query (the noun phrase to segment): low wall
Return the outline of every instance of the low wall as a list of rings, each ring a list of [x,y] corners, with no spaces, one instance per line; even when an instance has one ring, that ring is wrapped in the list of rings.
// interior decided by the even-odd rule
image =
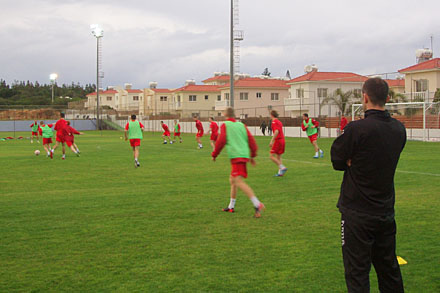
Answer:
[[[32,120],[22,120],[18,121],[16,120],[14,121],[0,121],[0,132],[4,132],[6,131],[10,132],[19,131],[31,131],[30,125],[35,122]],[[80,131],[96,130],[96,125],[94,120],[70,120],[71,126]],[[44,120],[46,124],[51,124],[56,122],[56,120]]]

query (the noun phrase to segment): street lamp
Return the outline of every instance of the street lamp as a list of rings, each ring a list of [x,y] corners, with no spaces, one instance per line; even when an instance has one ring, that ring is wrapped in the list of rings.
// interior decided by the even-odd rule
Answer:
[[[52,87],[52,105],[54,102],[54,85],[56,81],[57,77],[58,79],[58,74],[54,73],[51,73],[53,74],[49,74],[51,75],[49,76]]]
[[[103,30],[98,24],[92,24],[90,27],[92,31],[92,33],[97,40],[97,66],[96,79],[97,107],[96,115],[97,121],[97,129],[101,129],[100,125],[99,112],[99,94],[100,82],[99,84],[100,76],[100,50],[101,46],[100,45],[100,41],[103,36],[104,31]]]

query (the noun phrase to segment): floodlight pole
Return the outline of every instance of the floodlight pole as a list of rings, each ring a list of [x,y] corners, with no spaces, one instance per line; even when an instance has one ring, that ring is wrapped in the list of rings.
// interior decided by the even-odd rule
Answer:
[[[97,130],[99,130],[101,129],[99,113],[99,43],[100,37],[98,36],[96,36],[97,42],[97,63],[96,70],[97,70],[96,74],[96,78],[97,82],[96,83],[97,101],[97,108],[96,112],[97,124]]]
[[[233,16],[234,10],[234,0],[231,0],[231,5],[230,26],[230,107],[234,109],[234,20]]]

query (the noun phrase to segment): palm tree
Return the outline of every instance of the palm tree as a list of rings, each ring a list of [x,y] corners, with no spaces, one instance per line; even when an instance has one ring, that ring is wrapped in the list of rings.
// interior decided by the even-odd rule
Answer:
[[[351,112],[351,105],[353,104],[360,103],[361,95],[358,91],[351,90],[344,92],[342,89],[338,88],[333,93],[324,98],[320,105],[325,105],[330,103],[338,107],[339,111],[342,115],[349,116]]]
[[[393,89],[389,89],[389,97],[388,106],[390,107],[389,110],[390,113],[393,113],[398,115],[402,115],[402,114],[398,109],[397,105],[391,105],[394,103],[402,103],[407,102],[407,98],[402,94],[400,93],[396,93]],[[409,113],[407,110],[405,111]]]

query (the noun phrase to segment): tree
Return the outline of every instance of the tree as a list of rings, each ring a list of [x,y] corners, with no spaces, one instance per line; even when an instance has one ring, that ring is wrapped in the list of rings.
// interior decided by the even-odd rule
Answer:
[[[324,98],[320,105],[323,105],[332,104],[338,107],[339,110],[342,115],[349,116],[351,112],[351,105],[362,102],[361,101],[361,96],[359,92],[351,90],[344,92],[342,89],[338,88],[331,94]]]
[[[262,74],[262,75],[270,77],[271,75],[271,74],[268,69],[269,68],[265,68]]]

